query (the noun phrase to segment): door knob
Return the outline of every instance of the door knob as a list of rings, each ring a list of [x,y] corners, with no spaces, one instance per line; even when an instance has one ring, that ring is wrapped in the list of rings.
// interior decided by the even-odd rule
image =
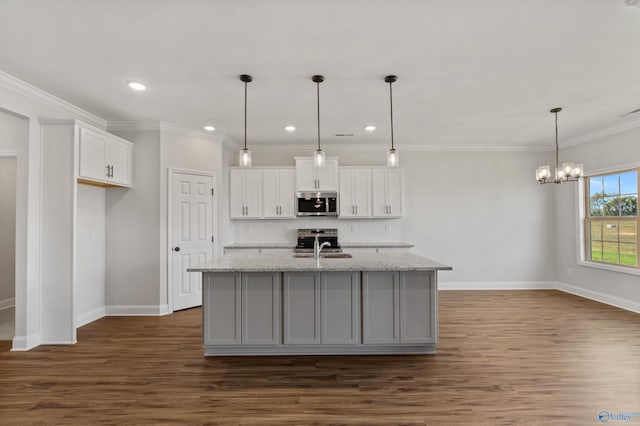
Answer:
[[[180,247],[176,247],[175,246],[174,251],[179,252],[180,251]]]

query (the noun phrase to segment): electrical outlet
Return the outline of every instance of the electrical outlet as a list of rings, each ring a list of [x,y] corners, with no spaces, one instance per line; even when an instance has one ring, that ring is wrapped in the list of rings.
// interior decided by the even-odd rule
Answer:
[[[567,275],[570,276],[573,274],[573,270],[572,268],[568,268],[567,271]]]
[[[384,231],[385,233],[389,233],[389,226],[387,225],[385,225]]]

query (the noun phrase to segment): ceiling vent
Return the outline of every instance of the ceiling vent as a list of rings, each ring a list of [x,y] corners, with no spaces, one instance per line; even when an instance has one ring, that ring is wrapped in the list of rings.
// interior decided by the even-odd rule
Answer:
[[[336,133],[335,136],[338,137],[352,137],[355,135],[352,133]]]

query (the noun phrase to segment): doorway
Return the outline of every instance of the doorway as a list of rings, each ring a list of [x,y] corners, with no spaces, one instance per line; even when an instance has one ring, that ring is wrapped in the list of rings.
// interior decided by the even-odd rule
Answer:
[[[215,176],[210,173],[170,169],[168,183],[168,198],[169,202],[168,215],[168,250],[168,293],[169,305],[173,311],[199,306],[202,302],[202,273],[187,273],[187,268],[209,261],[213,258],[214,236]]]
[[[3,244],[0,244],[0,340],[12,340],[15,334],[15,253],[16,209],[16,190],[17,160],[15,155],[0,155],[0,240]]]

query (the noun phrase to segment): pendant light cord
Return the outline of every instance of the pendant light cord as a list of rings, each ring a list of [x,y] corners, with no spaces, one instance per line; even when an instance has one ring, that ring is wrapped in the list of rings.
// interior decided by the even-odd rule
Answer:
[[[319,82],[316,82],[317,88],[317,121],[318,125],[317,127],[318,147],[318,151],[322,150],[321,149],[320,144],[320,111],[319,90]]]
[[[244,150],[246,151],[246,143],[247,137],[246,139],[247,133],[247,85],[248,81],[244,81],[245,88],[244,105]]]
[[[558,113],[556,110],[555,115],[555,132],[556,152],[556,170],[558,169],[559,165],[559,154],[558,135]]]
[[[390,111],[391,131],[391,148],[393,151],[394,147],[394,136],[393,115],[393,111],[392,90],[392,81],[389,81],[390,99]]]

